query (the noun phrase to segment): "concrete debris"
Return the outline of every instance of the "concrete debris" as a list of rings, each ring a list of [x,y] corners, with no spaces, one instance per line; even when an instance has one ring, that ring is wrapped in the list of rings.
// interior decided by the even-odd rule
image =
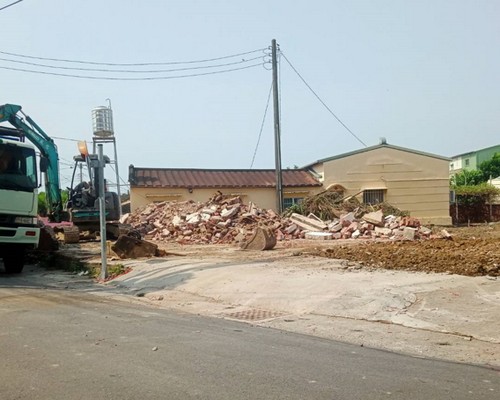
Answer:
[[[453,239],[452,235],[445,229],[444,228],[441,232],[441,234],[444,239],[451,240]]]
[[[306,232],[305,237],[306,239],[315,240],[330,240],[333,238],[333,234],[328,232]]]
[[[385,216],[381,210],[364,214],[361,218],[356,218],[356,212],[349,212],[333,220],[323,221],[313,213],[307,216],[294,213],[289,217],[283,217],[270,210],[259,209],[254,203],[244,204],[240,197],[226,198],[218,191],[208,202],[202,203],[193,201],[152,203],[143,208],[124,216],[123,222],[131,225],[132,229],[140,232],[146,240],[159,241],[174,241],[181,244],[238,244],[241,248],[267,249],[269,239],[264,239],[262,232],[257,233],[259,228],[272,233],[275,241],[299,239],[380,239],[409,240],[430,239],[446,237],[443,231],[440,235],[434,235],[430,228],[422,227],[419,220],[413,217],[389,215]]]
[[[313,218],[304,216],[296,213],[293,213],[290,218],[290,220],[300,227],[306,230],[310,230],[321,231],[327,229],[327,225],[322,221],[316,217]]]
[[[385,225],[384,220],[384,216],[382,210],[378,210],[378,211],[365,214],[362,218],[363,220],[376,226],[383,226]]]

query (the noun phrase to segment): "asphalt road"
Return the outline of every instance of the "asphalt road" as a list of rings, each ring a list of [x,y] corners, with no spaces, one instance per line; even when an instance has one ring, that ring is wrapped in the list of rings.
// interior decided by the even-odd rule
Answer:
[[[247,324],[178,313],[107,299],[101,296],[79,292],[12,285],[17,281],[0,276],[0,396],[2,400],[23,399],[256,399],[497,399],[500,394],[500,372],[475,366],[420,359],[277,330],[254,327]]]

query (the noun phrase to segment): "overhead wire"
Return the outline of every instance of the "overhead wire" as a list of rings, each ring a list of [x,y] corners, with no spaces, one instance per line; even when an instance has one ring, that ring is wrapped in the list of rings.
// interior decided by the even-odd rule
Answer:
[[[120,176],[119,175],[119,179],[122,183],[121,182],[120,186],[128,186],[126,187],[130,186],[130,183],[127,182]],[[116,169],[112,166],[114,165],[110,165],[111,169],[116,173]]]
[[[74,63],[93,65],[120,66],[141,66],[164,65],[192,64],[210,62],[215,61],[242,56],[258,52],[264,52],[267,48],[261,48],[250,51],[233,54],[224,56],[206,59],[196,60],[182,61],[160,62],[131,63],[118,63],[100,62],[76,60],[52,58],[43,57],[39,57],[10,52],[0,51],[0,54],[25,58],[59,62]]]
[[[0,66],[0,69],[46,75],[66,77],[82,79],[99,80],[122,81],[141,81],[164,80],[185,78],[220,74],[252,68],[264,65],[264,61],[246,66],[235,68],[201,73],[170,76],[150,77],[114,77],[106,76],[108,77],[91,76],[57,73],[53,72],[29,70],[28,69]]]
[[[356,139],[364,146],[367,147],[367,145],[341,120],[319,96],[306,81],[293,65],[291,63],[283,52],[280,53],[286,61],[302,81],[319,101],[340,124]]]
[[[126,70],[120,69],[98,68],[69,67],[52,65],[16,60],[12,60],[0,57],[0,61],[2,61],[20,64],[52,69],[69,70],[78,71],[101,72],[126,73],[156,73],[175,72],[182,71],[203,69],[224,67],[229,66],[247,63],[258,59],[262,59],[262,56],[258,56],[233,62],[220,64],[198,66],[179,68],[152,70]]]
[[[250,169],[252,168],[254,163],[261,138],[267,113],[269,107],[272,90],[273,86],[271,82],[271,86],[268,94],[267,101],[263,117],[261,124],[260,131],[258,137],[257,143],[254,151],[250,167]]]
[[[53,136],[50,137],[53,139],[63,140],[68,141],[77,142],[84,141],[82,140],[74,139],[61,137]]]
[[[19,3],[23,1],[24,0],[19,0],[15,1],[7,5],[0,8],[0,12],[1,11],[7,8]]]

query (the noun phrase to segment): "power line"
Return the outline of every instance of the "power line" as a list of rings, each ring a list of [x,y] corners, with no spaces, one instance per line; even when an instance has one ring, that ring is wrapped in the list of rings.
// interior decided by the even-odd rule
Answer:
[[[250,166],[250,170],[253,166],[254,162],[259,145],[261,138],[268,109],[270,101],[272,90],[273,85],[271,84],[264,113],[257,142],[252,159],[251,165]]]
[[[55,136],[51,136],[52,139],[64,140],[68,141],[77,142],[83,141],[81,140],[74,139],[59,137]]]
[[[81,71],[98,72],[130,73],[156,73],[175,72],[182,71],[203,69],[223,67],[247,63],[254,61],[258,59],[262,59],[262,56],[261,56],[251,58],[233,62],[220,64],[189,67],[169,69],[151,70],[127,70],[115,69],[93,68],[71,67],[59,66],[44,64],[30,62],[17,60],[12,60],[4,58],[0,58],[0,61],[2,61],[20,64],[33,66],[53,69]]]
[[[128,77],[103,77],[79,75],[58,73],[53,72],[39,71],[32,70],[19,68],[0,66],[0,69],[46,75],[66,77],[83,79],[100,80],[125,81],[137,81],[160,80],[164,80],[184,78],[194,77],[218,74],[230,72],[252,68],[264,65],[264,61],[259,63],[253,64],[246,66],[235,68],[216,71],[207,72],[203,73],[179,75],[175,76],[151,77],[142,77],[138,78]]]
[[[293,70],[299,77],[308,88],[321,103],[347,131],[363,145],[366,147],[368,146],[355,134],[343,123],[340,119],[326,104],[312,88],[305,80],[291,63],[282,51],[281,54]]]
[[[120,175],[119,178],[122,183],[122,184],[117,183],[119,184],[120,188],[121,186],[128,187],[130,186],[130,183],[126,182]],[[115,174],[116,174],[116,170],[111,164],[109,165]]]
[[[41,57],[39,57],[15,53],[0,51],[0,54],[25,58],[32,59],[51,61],[84,64],[95,65],[118,66],[141,66],[164,65],[169,65],[188,64],[209,62],[222,60],[230,58],[239,57],[250,54],[258,52],[263,52],[267,49],[265,48],[229,55],[213,58],[197,60],[182,61],[164,62],[156,62],[134,63],[120,63],[100,62],[64,59]]]
[[[0,8],[0,11],[12,6],[23,1],[24,0],[18,0],[12,3],[7,5]]]

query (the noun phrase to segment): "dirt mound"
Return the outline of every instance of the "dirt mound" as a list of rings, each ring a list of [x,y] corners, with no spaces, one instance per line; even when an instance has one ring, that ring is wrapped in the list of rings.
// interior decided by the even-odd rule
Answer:
[[[475,238],[465,239],[455,238],[451,240],[399,241],[369,242],[358,242],[351,244],[334,246],[313,251],[314,255],[338,259],[353,261],[370,268],[380,268],[392,270],[407,270],[412,271],[446,273],[470,276],[500,276],[500,251],[497,239],[485,238]]]

